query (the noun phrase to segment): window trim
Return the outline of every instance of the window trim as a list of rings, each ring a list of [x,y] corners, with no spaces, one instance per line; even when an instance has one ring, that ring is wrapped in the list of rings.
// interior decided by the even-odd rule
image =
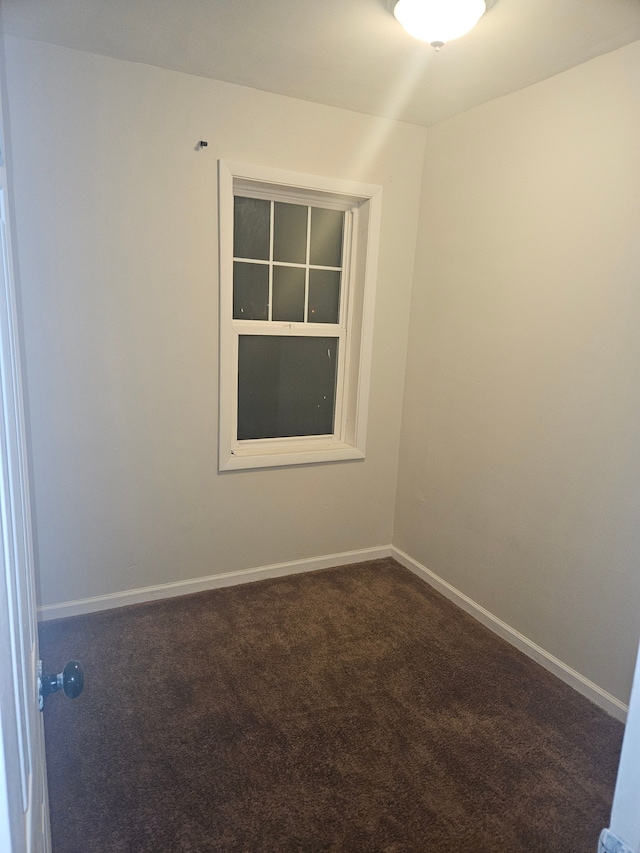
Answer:
[[[382,186],[292,172],[261,166],[218,160],[219,218],[219,471],[307,464],[365,458],[378,252],[381,218]],[[348,290],[340,322],[340,339],[345,342],[338,358],[344,359],[344,367],[339,370],[336,393],[335,433],[329,436],[311,436],[237,441],[237,396],[238,338],[241,333],[268,334],[277,329],[294,335],[298,330],[306,335],[337,336],[338,331],[333,324],[233,320],[233,221],[234,195],[239,194],[275,200],[335,207],[346,211],[349,224],[350,237],[347,241]]]

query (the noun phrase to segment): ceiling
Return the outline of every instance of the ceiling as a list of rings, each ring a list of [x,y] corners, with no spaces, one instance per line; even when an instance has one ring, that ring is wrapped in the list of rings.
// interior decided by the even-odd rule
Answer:
[[[235,83],[307,100],[427,126],[492,99],[530,85],[604,53],[640,39],[640,0],[496,0],[474,31],[437,52],[407,35],[388,11],[383,0],[0,0],[5,33]]]

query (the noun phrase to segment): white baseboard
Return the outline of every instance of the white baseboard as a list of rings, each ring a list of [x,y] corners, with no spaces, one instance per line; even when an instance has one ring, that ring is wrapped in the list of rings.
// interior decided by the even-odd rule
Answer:
[[[401,550],[390,545],[344,552],[336,554],[233,571],[206,577],[152,586],[39,607],[38,618],[43,621],[91,613],[124,606],[178,596],[275,577],[279,577],[387,557],[392,557],[481,623],[514,646],[616,718],[624,722],[628,711],[628,706],[546,651]]]
[[[625,723],[629,707],[523,635],[401,550],[391,546],[391,556],[396,560],[496,634],[537,662],[549,671],[614,717]]]
[[[316,558],[311,558],[228,572],[201,578],[156,585],[77,600],[42,606],[37,609],[40,622],[80,615],[141,603],[184,595],[271,578],[307,572],[349,564],[388,557],[393,554],[390,545],[350,551]]]

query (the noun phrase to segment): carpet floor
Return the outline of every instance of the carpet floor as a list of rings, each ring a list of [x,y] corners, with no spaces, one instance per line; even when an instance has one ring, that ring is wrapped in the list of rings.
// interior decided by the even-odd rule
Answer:
[[[54,853],[326,853],[595,853],[600,830],[608,824],[624,726],[493,634],[389,558],[45,623],[41,627],[41,651],[46,671],[57,671],[70,658],[84,663],[85,692],[72,702],[59,693],[46,699],[45,718],[49,789]]]

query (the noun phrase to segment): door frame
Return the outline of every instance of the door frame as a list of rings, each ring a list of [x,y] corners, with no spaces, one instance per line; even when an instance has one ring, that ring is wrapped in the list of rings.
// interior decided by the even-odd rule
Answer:
[[[39,657],[27,445],[22,389],[17,303],[13,258],[12,209],[6,159],[6,106],[7,102],[4,42],[0,36],[0,328],[0,728],[0,849],[18,853],[50,853],[51,849],[43,720],[38,705],[38,675]]]

